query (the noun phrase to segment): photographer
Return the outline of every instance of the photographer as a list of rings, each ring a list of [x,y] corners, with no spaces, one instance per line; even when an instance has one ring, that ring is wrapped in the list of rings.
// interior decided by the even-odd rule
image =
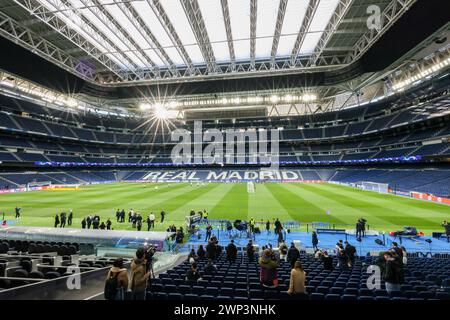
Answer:
[[[147,267],[148,261],[143,257],[147,255],[145,248],[141,247],[136,250],[136,256],[133,260],[131,264],[131,283],[130,287],[132,294],[132,300],[145,300],[146,293],[147,281],[151,274],[151,271]]]

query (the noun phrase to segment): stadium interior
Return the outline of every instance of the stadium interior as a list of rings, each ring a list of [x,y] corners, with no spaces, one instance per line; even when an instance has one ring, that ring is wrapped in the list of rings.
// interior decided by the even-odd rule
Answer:
[[[151,273],[141,296],[126,288],[119,299],[172,300],[319,300],[397,301],[450,300],[450,173],[450,17],[445,1],[427,0],[0,0],[0,215],[0,300],[94,300],[107,298],[105,280],[120,257],[131,281],[137,249],[144,246]],[[304,290],[291,292],[294,262],[298,260],[305,275]],[[267,252],[277,264],[273,285],[267,285],[263,262]],[[281,241],[298,251],[296,260],[284,259]],[[385,273],[394,262],[400,259],[397,282]],[[352,244],[356,252],[349,254],[335,243],[342,239]],[[80,276],[81,290],[71,290],[67,278]],[[382,269],[378,285],[371,284],[373,266]],[[190,255],[201,247],[215,246],[214,253]],[[200,279],[188,279],[194,266],[200,271]],[[230,260],[229,241],[235,242],[236,254]],[[318,245],[311,242],[313,232],[319,237]],[[331,270],[323,257],[330,255]],[[215,272],[202,271],[215,264]],[[122,207],[127,221],[121,222]]]

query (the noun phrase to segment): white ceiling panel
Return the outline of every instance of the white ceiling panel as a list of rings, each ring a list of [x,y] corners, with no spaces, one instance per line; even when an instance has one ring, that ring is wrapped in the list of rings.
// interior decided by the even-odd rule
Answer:
[[[233,42],[235,53],[236,60],[248,60],[250,56],[250,0],[229,0],[228,3],[230,15],[230,21],[232,32],[233,38]]]
[[[256,58],[266,58],[270,57],[277,17],[278,14],[279,0],[259,0],[257,3],[257,12],[256,35],[257,39],[256,40],[255,54]]]
[[[222,62],[229,61],[230,59],[225,26],[223,14],[220,0],[198,0],[198,2],[208,35],[215,57],[218,62]]]
[[[282,28],[280,40],[278,46],[277,55],[282,56],[289,56],[293,50],[297,35],[301,27],[308,6],[309,0],[296,0],[294,1],[288,1]]]
[[[309,54],[313,52],[322,34],[329,22],[340,0],[322,0],[319,4],[311,23],[308,33],[300,50],[300,54]]]
[[[198,45],[194,44],[196,45],[185,45],[185,48],[188,53],[189,56],[194,64],[204,64],[205,62],[202,54]]]
[[[158,41],[161,46],[171,59],[176,65],[183,65],[185,64],[177,49],[166,32],[164,28],[159,21],[157,17],[146,1],[134,1],[132,5],[146,25]]]
[[[196,43],[196,39],[184,10],[179,0],[162,0],[161,3],[166,13],[174,27],[183,45],[191,45]]]

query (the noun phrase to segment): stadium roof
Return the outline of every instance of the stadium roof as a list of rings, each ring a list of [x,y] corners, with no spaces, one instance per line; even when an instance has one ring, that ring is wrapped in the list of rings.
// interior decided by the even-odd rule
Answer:
[[[357,61],[417,0],[0,0],[0,34],[70,72],[90,82],[104,85],[133,84],[176,83],[183,81],[235,78],[340,69]],[[380,25],[374,15],[379,9]]]

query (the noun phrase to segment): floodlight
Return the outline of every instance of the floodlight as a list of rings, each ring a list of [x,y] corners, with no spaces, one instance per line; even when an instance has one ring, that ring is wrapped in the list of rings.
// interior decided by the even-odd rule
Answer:
[[[155,117],[159,119],[166,119],[168,116],[168,111],[164,106],[159,103],[156,103],[153,107]]]

